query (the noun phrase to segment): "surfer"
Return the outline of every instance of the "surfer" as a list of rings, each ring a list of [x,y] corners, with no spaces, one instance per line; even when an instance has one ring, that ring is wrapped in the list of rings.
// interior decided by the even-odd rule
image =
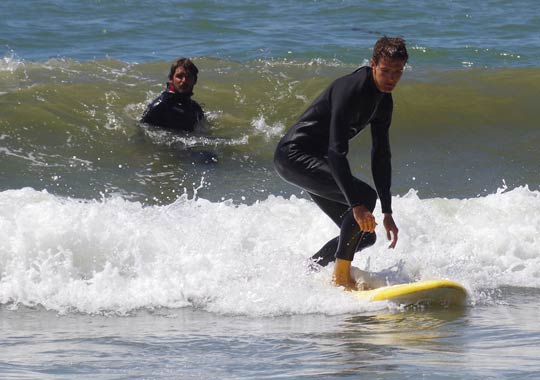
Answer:
[[[402,38],[383,37],[375,43],[370,64],[334,81],[320,94],[279,142],[275,152],[274,163],[277,171],[283,179],[305,190],[313,200],[340,228],[340,235],[327,242],[311,259],[323,267],[335,260],[333,281],[336,286],[343,286],[347,289],[356,289],[356,284],[350,276],[351,263],[355,253],[374,244],[376,240],[375,228],[377,224],[373,214],[378,196],[384,216],[383,222],[391,248],[395,248],[398,238],[398,229],[392,215],[391,198],[391,154],[389,140],[389,131],[393,108],[392,92],[401,78],[408,57],[405,42]],[[349,140],[370,124],[372,141],[371,161],[372,175],[376,190],[366,183],[352,175],[347,156],[349,149]]]
[[[193,94],[193,90],[198,78],[198,69],[190,59],[186,58],[179,58],[173,62],[171,66],[166,89],[162,94],[150,103],[141,118],[141,122],[171,130],[180,131],[192,132],[205,122],[204,113],[201,107],[196,101],[192,99]]]

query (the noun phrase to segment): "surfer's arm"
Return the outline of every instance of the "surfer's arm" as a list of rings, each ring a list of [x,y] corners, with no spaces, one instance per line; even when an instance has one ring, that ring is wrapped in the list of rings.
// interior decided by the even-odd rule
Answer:
[[[376,223],[374,215],[363,205],[357,205],[352,208],[355,221],[357,222],[359,226],[361,231],[367,232],[371,233],[375,231]]]
[[[378,117],[372,121],[371,125],[372,141],[372,172],[375,184],[381,203],[382,211],[384,215],[383,224],[385,228],[388,240],[391,241],[389,248],[395,248],[398,238],[398,229],[395,223],[392,215],[391,200],[391,154],[389,138],[389,130],[391,122],[392,108],[392,100],[389,96],[379,107]]]
[[[141,122],[151,125],[158,126],[162,126],[164,123],[164,118],[163,116],[165,112],[171,97],[166,91],[150,103],[141,118]]]
[[[398,233],[399,231],[394,221],[392,214],[386,213],[385,212],[383,220],[383,224],[385,228],[388,240],[391,241],[389,248],[393,248],[396,246],[398,239]]]
[[[389,97],[382,101],[379,107],[378,115],[371,123],[372,146],[371,161],[372,174],[374,182],[381,203],[382,213],[392,214],[391,201],[391,154],[389,138],[389,130],[391,122],[392,106],[392,99]]]
[[[200,104],[192,99],[192,104],[195,123],[194,128],[197,132],[208,132],[210,125],[210,124],[204,113],[204,112]]]

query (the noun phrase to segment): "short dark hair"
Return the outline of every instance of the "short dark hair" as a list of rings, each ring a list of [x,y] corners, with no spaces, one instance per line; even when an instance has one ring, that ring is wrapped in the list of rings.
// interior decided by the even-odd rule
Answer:
[[[199,71],[195,64],[188,58],[186,58],[182,57],[175,60],[172,64],[170,70],[169,76],[169,80],[172,80],[174,75],[176,71],[179,67],[183,67],[190,75],[194,77],[195,83],[196,83]]]
[[[406,63],[408,59],[408,55],[404,38],[398,37],[392,38],[385,36],[377,41],[374,46],[372,58],[376,65],[380,59],[385,58],[392,60],[400,60]]]

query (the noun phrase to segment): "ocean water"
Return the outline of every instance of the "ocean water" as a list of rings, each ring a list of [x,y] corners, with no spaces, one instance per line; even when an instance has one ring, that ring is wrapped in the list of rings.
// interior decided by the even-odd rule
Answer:
[[[352,1],[85,1],[4,1],[0,2],[0,368],[1,379],[437,379],[537,379],[540,375],[540,329],[537,323],[540,291],[540,185],[538,107],[540,80],[540,4],[535,1],[502,2]],[[394,93],[395,108],[391,134],[393,161],[393,209],[400,232],[397,248],[390,251],[382,229],[376,245],[354,258],[353,265],[384,277],[390,283],[443,277],[461,282],[470,293],[464,309],[404,309],[388,303],[363,303],[330,284],[331,266],[315,274],[306,270],[306,259],[339,231],[302,192],[278,178],[272,166],[273,148],[284,132],[328,83],[368,62],[374,41],[383,34],[404,36],[411,56],[404,77]],[[171,60],[178,56],[191,56],[201,71],[194,98],[202,103],[210,123],[209,130],[190,135],[178,135],[143,127],[137,122],[147,103],[162,91]],[[354,173],[371,183],[368,131],[353,141],[350,158]]]

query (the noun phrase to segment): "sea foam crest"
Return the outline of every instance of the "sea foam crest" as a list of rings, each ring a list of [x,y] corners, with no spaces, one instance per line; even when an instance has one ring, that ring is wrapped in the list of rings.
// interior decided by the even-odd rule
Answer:
[[[289,199],[273,196],[250,205],[235,204],[231,201],[216,202],[183,196],[168,206],[149,206],[119,198],[90,201],[64,198],[30,189],[4,191],[0,193],[0,302],[15,307],[19,305],[38,305],[60,312],[110,313],[122,315],[140,309],[195,307],[218,313],[259,316],[314,313],[334,314],[365,311],[378,306],[364,304],[330,284],[332,265],[314,273],[307,269],[307,258],[338,233],[337,227],[309,200],[293,197]],[[482,296],[502,286],[540,287],[540,193],[522,187],[473,199],[420,199],[415,191],[394,199],[394,215],[400,229],[398,245],[393,251],[388,248],[379,213],[375,214],[379,222],[379,239],[373,247],[357,255],[353,265],[382,276],[388,283],[434,278],[450,278],[461,282],[470,290],[472,302],[494,302]]]

